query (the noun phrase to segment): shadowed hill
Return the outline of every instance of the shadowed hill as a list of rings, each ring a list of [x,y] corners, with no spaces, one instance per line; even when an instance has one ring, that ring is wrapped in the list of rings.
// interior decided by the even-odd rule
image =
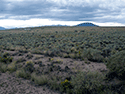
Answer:
[[[94,26],[99,27],[99,26],[92,23],[82,23],[75,26]]]

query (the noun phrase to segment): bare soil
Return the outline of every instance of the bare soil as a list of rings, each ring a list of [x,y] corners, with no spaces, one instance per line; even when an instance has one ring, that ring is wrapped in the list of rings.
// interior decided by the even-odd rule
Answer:
[[[84,71],[88,71],[88,69],[93,72],[96,71],[98,71],[100,73],[104,73],[108,71],[105,64],[103,63],[92,62],[88,61],[90,63],[86,64],[85,61],[82,61],[69,58],[57,57],[51,57],[43,55],[37,54],[31,54],[33,55],[30,59],[26,57],[30,53],[20,53],[17,51],[10,51],[4,50],[4,52],[8,52],[9,53],[14,57],[13,61],[15,61],[19,59],[19,58],[23,58],[26,60],[23,62],[19,62],[18,65],[20,64],[21,65],[24,67],[26,61],[31,61],[31,59],[34,63],[35,70],[38,75],[41,75],[43,73],[48,76],[51,77],[51,76],[60,77],[58,76],[62,77],[62,80],[65,80],[66,77],[69,77],[76,74],[79,71],[77,70]],[[60,92],[55,91],[43,86],[39,86],[37,85],[33,82],[29,80],[27,80],[23,78],[17,78],[15,75],[16,72],[10,73],[9,72],[3,73],[1,71],[0,76],[0,88],[1,94],[60,94]],[[54,62],[58,59],[61,59],[62,61],[62,62],[58,64],[58,63]],[[49,74],[48,70],[52,65],[53,67],[53,72],[52,70]],[[37,63],[40,61],[42,61],[42,66],[40,66],[41,65]],[[53,58],[54,59],[53,61],[49,61],[49,58]],[[39,67],[39,70],[38,68]]]

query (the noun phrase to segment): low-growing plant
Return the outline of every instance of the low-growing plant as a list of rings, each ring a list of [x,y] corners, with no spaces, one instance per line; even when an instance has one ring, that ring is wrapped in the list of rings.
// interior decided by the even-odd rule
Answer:
[[[31,75],[31,81],[33,81],[37,84],[39,85],[43,85],[47,84],[48,81],[47,76],[44,75],[38,76],[33,72]]]
[[[35,69],[34,67],[34,63],[32,61],[28,61],[24,64],[26,64],[24,68],[25,71],[28,72],[32,73]]]
[[[7,65],[3,63],[0,63],[0,71],[4,73],[7,71]]]
[[[98,62],[102,62],[103,58],[103,56],[101,56],[101,52],[96,49],[88,48],[89,49],[84,49],[83,52],[83,57],[85,57],[89,60],[92,61],[96,62],[94,61]]]
[[[81,51],[78,52],[79,56],[80,58],[81,56]]]
[[[71,82],[66,79],[65,81],[61,82],[61,86],[63,90],[63,92],[70,91],[71,91],[72,87],[73,88],[71,84]]]
[[[7,67],[8,71],[13,72],[17,69],[16,65],[14,64],[17,62],[14,62],[10,63]]]
[[[47,83],[50,88],[51,89],[55,90],[59,90],[60,88],[60,84],[58,84],[58,82],[57,77],[53,77],[55,76],[51,77],[50,78],[48,81],[48,83]]]
[[[57,59],[57,60],[52,63],[62,63],[64,61],[60,59]]]
[[[55,59],[53,58],[49,58],[49,61],[53,61]]]
[[[75,54],[73,53],[71,53],[69,54],[70,58],[75,58]]]
[[[30,73],[26,73],[24,69],[20,69],[16,71],[16,77],[22,77],[20,78],[30,79],[31,77]]]
[[[4,53],[0,56],[0,62],[2,62],[6,64],[12,62],[13,58],[14,57],[10,56],[10,54],[6,52]]]
[[[86,57],[84,60],[84,61],[86,64],[90,64],[90,63]]]
[[[35,60],[42,58],[43,57],[35,56]]]
[[[42,60],[40,60],[36,62],[38,63],[36,64],[39,64],[40,68],[43,64]]]
[[[87,61],[84,63],[89,64],[91,63]]]
[[[63,57],[65,58],[69,58],[70,57],[67,53],[63,53]]]
[[[26,59],[22,57],[20,58],[15,62],[18,63],[26,61]]]
[[[32,61],[28,61],[27,60],[26,65],[32,65],[33,67],[34,63]]]
[[[93,94],[95,92],[97,94],[98,94],[97,91],[97,89],[101,86],[103,85],[101,84],[103,80],[104,76],[100,74],[97,72],[90,72],[92,71],[87,72],[83,72],[79,71],[77,75],[75,76],[70,77],[73,78],[71,80],[71,84],[74,88],[73,87],[74,93],[79,94]]]
[[[31,52],[32,54],[43,54],[40,50],[37,50],[37,49],[31,49]],[[45,53],[44,53],[45,54]]]
[[[23,64],[18,64],[16,65],[18,69],[19,68],[23,67]]]
[[[75,67],[71,68],[74,70],[75,70]]]
[[[111,78],[111,76],[117,77],[117,78],[121,80],[125,80],[125,75],[124,77],[125,73],[125,51],[121,51],[115,54],[110,57],[109,58],[107,61],[107,65],[106,63],[107,69],[108,67],[110,71],[108,72],[110,72],[107,76],[107,78]],[[114,72],[115,75],[113,75]],[[113,79],[113,78],[112,77],[112,79]]]
[[[113,55],[118,52],[118,51],[113,48],[111,51],[111,55]]]
[[[29,59],[31,59],[33,56],[30,52],[26,57]]]

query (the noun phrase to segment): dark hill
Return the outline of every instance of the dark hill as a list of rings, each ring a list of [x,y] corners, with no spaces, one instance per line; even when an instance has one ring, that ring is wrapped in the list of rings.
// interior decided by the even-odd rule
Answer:
[[[94,26],[99,27],[99,26],[92,23],[82,23],[75,26]]]

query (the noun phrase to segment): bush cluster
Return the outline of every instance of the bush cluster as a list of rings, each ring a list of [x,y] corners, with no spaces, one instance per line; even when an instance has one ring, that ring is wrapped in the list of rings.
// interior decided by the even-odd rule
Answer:
[[[125,80],[125,75],[124,77],[125,73],[125,51],[121,51],[117,53],[112,56],[107,60],[107,64],[106,65],[109,70],[110,70],[108,74],[107,73],[107,78],[112,79],[115,77],[119,79],[120,80]]]
[[[0,62],[2,62],[6,64],[12,62],[13,58],[14,57],[10,56],[10,54],[6,52],[2,54],[1,54],[0,58]]]

